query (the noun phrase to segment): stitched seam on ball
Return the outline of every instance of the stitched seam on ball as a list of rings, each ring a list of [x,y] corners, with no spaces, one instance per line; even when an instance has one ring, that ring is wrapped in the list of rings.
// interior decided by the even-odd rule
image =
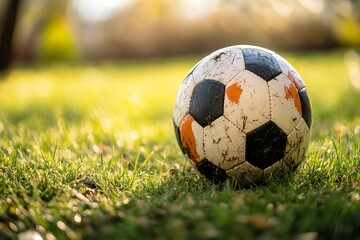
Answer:
[[[267,87],[269,96],[270,110],[270,114],[269,119],[272,120],[272,106],[273,108],[272,103],[272,98],[270,90],[269,82],[265,82],[267,83]]]
[[[237,73],[231,78],[227,81],[226,82],[224,81],[223,85],[224,83],[225,87],[226,90],[226,86],[234,79],[242,72],[245,70],[241,70]],[[220,82],[222,81],[217,80]]]
[[[207,156],[205,146],[205,128],[203,128],[203,137],[202,142],[204,154],[204,158],[207,159],[208,159]]]
[[[288,151],[284,156],[282,160],[285,165],[289,168],[294,167],[288,164],[291,164],[286,161],[287,154],[290,154],[291,152],[292,151]],[[297,156],[299,157],[301,149],[300,146],[297,150]],[[306,158],[302,159],[299,163],[299,164],[305,159]],[[304,158],[306,155],[306,150],[304,153]]]
[[[236,124],[234,123],[228,118],[224,115],[223,116],[224,118],[235,127],[241,132],[245,134],[246,134],[244,130],[241,130],[238,126],[234,125]]]
[[[248,161],[245,161],[241,163],[236,165],[236,166],[233,167],[227,170],[225,170],[225,171],[227,175],[229,171],[233,170],[238,167],[239,167],[245,163],[246,162]],[[261,173],[261,177],[260,182],[264,180],[265,171],[262,169],[260,169]],[[253,180],[249,179],[247,179],[251,181]],[[258,167],[253,166],[256,168]]]
[[[194,93],[194,89],[195,89],[197,85],[194,79],[193,73],[190,73],[192,74],[188,77],[191,77],[191,80],[194,84],[194,88],[193,86],[192,92],[190,96],[190,100],[189,101],[186,109],[187,109],[186,113],[183,118],[188,114],[190,113],[190,108],[192,100],[192,97]]]
[[[227,173],[228,173],[228,171],[232,170],[244,164],[246,161],[245,160],[244,162],[237,164],[234,166],[224,171]]]
[[[303,117],[301,117],[297,124],[295,126],[291,131],[288,135],[287,133],[287,137],[293,133],[298,126],[298,124],[299,126],[302,118]],[[303,120],[305,121],[304,118]],[[305,122],[305,124],[306,124],[306,123]]]
[[[299,92],[305,88],[307,87],[305,86],[300,89],[298,89],[298,93]]]

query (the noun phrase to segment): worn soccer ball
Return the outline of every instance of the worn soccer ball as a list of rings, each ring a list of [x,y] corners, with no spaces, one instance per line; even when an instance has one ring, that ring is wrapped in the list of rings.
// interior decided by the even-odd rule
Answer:
[[[183,81],[177,94],[173,117],[176,137],[181,150],[195,166],[199,172],[215,183],[221,183],[230,178],[235,179],[238,184],[244,186],[260,184],[273,175],[279,175],[297,168],[304,158],[308,147],[311,133],[312,115],[310,102],[305,85],[297,71],[284,59],[272,51],[259,47],[243,45],[239,45],[221,49],[212,53],[204,58],[192,68]]]

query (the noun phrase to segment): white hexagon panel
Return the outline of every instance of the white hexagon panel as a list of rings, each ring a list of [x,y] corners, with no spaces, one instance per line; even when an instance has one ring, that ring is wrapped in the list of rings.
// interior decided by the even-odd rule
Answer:
[[[247,162],[245,162],[227,171],[226,172],[228,176],[228,177],[236,179],[241,186],[246,186],[255,185],[263,180],[263,170],[254,166]]]
[[[232,79],[241,71],[245,69],[245,67],[242,53],[240,48],[231,50],[227,48],[216,51],[200,62],[198,66],[193,70],[194,80],[196,84],[201,81],[206,79],[210,79],[219,81],[225,85]]]
[[[300,120],[302,116],[301,102],[300,97],[298,91],[296,87],[289,79],[286,75],[282,73],[274,79],[268,82],[270,94],[271,102],[271,120],[275,123],[287,134],[291,132]]]
[[[224,117],[220,117],[204,128],[204,141],[205,157],[214,164],[222,169],[227,170],[236,166],[245,161],[245,147],[246,135],[230,122],[226,119]]]
[[[250,71],[244,70],[226,85],[224,105],[224,116],[237,126],[238,128],[246,133],[251,131],[270,120],[270,100],[268,87],[266,81]]]

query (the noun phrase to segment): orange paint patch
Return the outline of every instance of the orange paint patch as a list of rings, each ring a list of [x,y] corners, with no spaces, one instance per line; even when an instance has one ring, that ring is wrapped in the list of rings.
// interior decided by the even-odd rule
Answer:
[[[187,154],[191,160],[192,160],[196,163],[198,162],[199,156],[197,152],[196,146],[196,142],[194,134],[192,128],[192,124],[194,120],[192,116],[188,114],[187,114],[184,119],[180,126],[180,137],[183,149]]]
[[[289,88],[285,86],[284,85],[285,95],[285,99],[287,100],[292,99],[294,103],[296,108],[300,115],[302,115],[301,103],[297,88],[292,84],[291,83]]]
[[[300,90],[305,87],[302,82],[301,82],[293,72],[289,71],[288,72],[288,77],[291,81],[296,87],[299,91]]]
[[[234,103],[236,104],[239,103],[239,99],[243,91],[243,90],[240,85],[236,82],[230,86],[226,89],[226,94],[229,100]]]

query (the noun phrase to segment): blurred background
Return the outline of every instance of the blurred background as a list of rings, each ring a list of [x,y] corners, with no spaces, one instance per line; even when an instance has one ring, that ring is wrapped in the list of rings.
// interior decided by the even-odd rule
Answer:
[[[0,71],[7,70],[11,63],[22,64],[42,63],[56,61],[76,62],[81,61],[98,61],[131,58],[155,58],[189,54],[206,53],[228,45],[243,44],[257,45],[276,50],[306,50],[340,48],[360,48],[360,0],[185,0],[107,0],[103,1],[93,0],[0,0]]]

